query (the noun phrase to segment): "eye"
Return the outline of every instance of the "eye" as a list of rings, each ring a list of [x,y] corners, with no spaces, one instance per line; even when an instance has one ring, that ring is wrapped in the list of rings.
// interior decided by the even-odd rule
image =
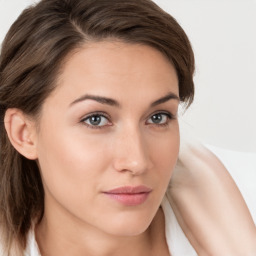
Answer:
[[[96,113],[98,114],[93,114],[82,119],[81,122],[83,122],[83,123],[91,128],[99,128],[109,125],[109,121],[107,117],[106,117],[102,114]]]
[[[169,113],[157,113],[153,114],[148,120],[147,123],[150,124],[163,125],[167,125],[170,119],[173,119],[172,115]]]

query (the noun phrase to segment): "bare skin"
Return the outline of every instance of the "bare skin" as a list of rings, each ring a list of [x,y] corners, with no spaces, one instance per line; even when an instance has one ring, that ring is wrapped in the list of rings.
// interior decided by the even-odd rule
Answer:
[[[111,248],[110,244],[106,244],[100,242],[105,241],[106,237],[98,237],[96,242],[92,236],[86,243],[88,245],[85,254],[89,256],[95,256],[93,255],[104,256],[120,256],[118,255],[127,256],[133,255],[136,256],[170,256],[165,237],[165,223],[163,211],[160,207],[150,226],[145,233],[135,237],[131,237],[130,239],[117,237],[112,237],[116,243],[112,243],[113,247]],[[80,255],[76,247],[76,242],[69,239],[64,239],[62,234],[57,231],[47,227],[40,225],[36,228],[36,235],[40,252],[42,256],[50,256],[55,255],[55,251],[64,255],[76,255],[76,250],[78,255]],[[62,236],[62,240],[58,239]]]
[[[255,256],[255,226],[242,197],[235,184],[225,168],[212,153],[198,146],[189,146],[180,149],[180,168],[172,175],[177,160],[179,149],[179,128],[176,116],[179,104],[178,81],[174,67],[158,51],[146,46],[125,44],[118,42],[103,42],[98,44],[93,44],[74,55],[67,62],[56,90],[46,99],[41,115],[39,130],[34,122],[17,109],[8,109],[5,118],[6,129],[13,146],[23,155],[29,159],[39,161],[45,193],[45,212],[42,220],[36,228],[36,237],[42,256],[82,256],[87,255],[92,256],[125,255],[165,256],[169,255],[165,237],[163,212],[159,208],[172,176],[171,189],[167,194],[180,224],[191,243],[200,256],[216,255],[221,256]],[[134,186],[146,185],[152,189],[152,193],[145,202],[134,207],[129,207],[107,197],[104,191],[126,185]],[[89,94],[105,98],[100,101],[83,98]],[[91,115],[102,118],[98,124],[91,124]],[[153,119],[162,121],[154,124]],[[167,118],[170,113],[174,118]]]
[[[171,182],[171,188],[169,194],[169,199],[179,222],[189,240],[200,256],[216,255],[221,256],[251,256],[256,255],[256,229],[252,218],[243,198],[232,178],[223,165],[214,154],[199,144],[186,144],[181,150],[178,167],[174,173]]]
[[[195,145],[187,145],[180,155],[179,166],[173,175],[171,183],[171,190],[167,193],[170,200],[176,216],[184,232],[197,252],[201,256],[219,255],[222,256],[254,256],[256,251],[255,245],[256,237],[256,229],[247,207],[237,187],[225,168],[214,155],[205,148],[199,144]],[[137,255],[156,255],[165,256],[169,255],[165,239],[164,220],[163,212],[160,208],[149,229],[149,233],[150,243]],[[125,247],[120,247],[116,254],[121,253],[126,252]]]
[[[43,219],[36,228],[36,236],[42,256],[53,256],[58,255],[67,256],[150,255],[166,255],[167,249],[163,227],[160,232],[154,223],[163,223],[159,208],[178,158],[179,146],[179,127],[177,117],[179,102],[178,78],[174,67],[164,55],[150,46],[108,41],[88,44],[71,54],[65,63],[58,79],[56,89],[45,99],[38,121],[32,120],[16,109],[9,109],[6,114],[6,129],[13,144],[19,152],[29,159],[35,160],[39,163],[45,195],[45,207]],[[124,187],[143,189],[132,196],[123,191],[121,197],[125,200],[119,200],[120,196],[110,196],[110,191]]]

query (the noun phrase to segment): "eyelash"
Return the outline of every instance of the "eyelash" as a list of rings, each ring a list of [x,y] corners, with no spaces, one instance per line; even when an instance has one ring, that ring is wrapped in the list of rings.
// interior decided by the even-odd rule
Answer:
[[[107,115],[103,112],[96,112],[92,113],[85,117],[81,120],[81,123],[91,129],[101,129],[106,127],[107,126],[112,126],[110,125],[99,126],[87,124],[85,121],[92,117],[99,116],[99,117],[103,117],[107,119],[109,122],[109,118],[110,119],[108,115]]]
[[[85,122],[87,120],[92,117],[97,117],[95,116],[102,117],[103,117],[107,119],[109,123],[109,121],[110,117],[103,112],[94,112],[83,118],[80,122],[84,125],[91,129],[102,129],[106,127],[107,126],[111,126],[111,124],[109,125],[105,125],[99,126],[95,125],[91,125]],[[153,116],[161,114],[167,117],[167,121],[166,122],[161,124],[155,123],[150,123],[148,124],[153,125],[159,127],[164,127],[168,126],[171,120],[176,119],[176,117],[172,114],[169,112],[164,111],[160,111],[152,114],[147,120],[151,119]]]
[[[157,112],[151,115],[148,119],[150,119],[155,115],[159,115],[157,114],[163,115],[167,117],[167,121],[166,122],[161,124],[155,123],[151,123],[151,124],[161,128],[162,127],[167,127],[170,123],[170,121],[175,119],[175,116],[169,112],[161,111],[159,112]]]

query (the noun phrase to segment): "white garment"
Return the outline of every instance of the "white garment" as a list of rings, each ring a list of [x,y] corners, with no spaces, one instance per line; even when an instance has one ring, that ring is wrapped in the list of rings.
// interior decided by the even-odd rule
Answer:
[[[170,252],[171,256],[195,256],[197,255],[195,251],[192,247],[182,230],[178,223],[170,204],[166,196],[165,196],[162,202],[162,208],[164,213],[165,219],[165,231],[167,244]],[[40,253],[35,239],[34,230],[31,230],[28,236],[28,242],[26,251],[24,256],[40,256]]]
[[[41,256],[35,237],[34,229],[31,229],[31,230],[28,235],[27,246],[24,256]]]
[[[170,252],[171,256],[195,256],[197,255],[195,251],[188,240],[181,228],[178,222],[169,202],[166,196],[163,199],[162,204],[162,208],[164,213],[165,219],[165,232],[167,244]]]

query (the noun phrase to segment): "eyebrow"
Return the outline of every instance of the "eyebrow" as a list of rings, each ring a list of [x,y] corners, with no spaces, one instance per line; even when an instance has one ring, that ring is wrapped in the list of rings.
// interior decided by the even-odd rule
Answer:
[[[121,107],[120,103],[119,103],[115,100],[107,97],[99,96],[94,95],[86,94],[73,101],[70,105],[71,106],[77,103],[87,100],[93,100],[102,104],[104,104],[117,107]],[[165,96],[157,100],[150,104],[150,107],[153,107],[161,104],[173,99],[179,101],[180,101],[180,98],[175,94],[171,92]]]
[[[73,105],[79,102],[81,102],[87,100],[93,100],[102,104],[104,104],[112,106],[120,107],[120,104],[115,100],[110,98],[99,96],[91,95],[88,94],[84,95],[72,102],[70,105]]]
[[[149,106],[153,107],[157,105],[161,104],[173,99],[178,101],[179,102],[180,102],[180,98],[175,94],[171,92],[169,93],[165,96],[157,100],[150,104],[152,105]]]

